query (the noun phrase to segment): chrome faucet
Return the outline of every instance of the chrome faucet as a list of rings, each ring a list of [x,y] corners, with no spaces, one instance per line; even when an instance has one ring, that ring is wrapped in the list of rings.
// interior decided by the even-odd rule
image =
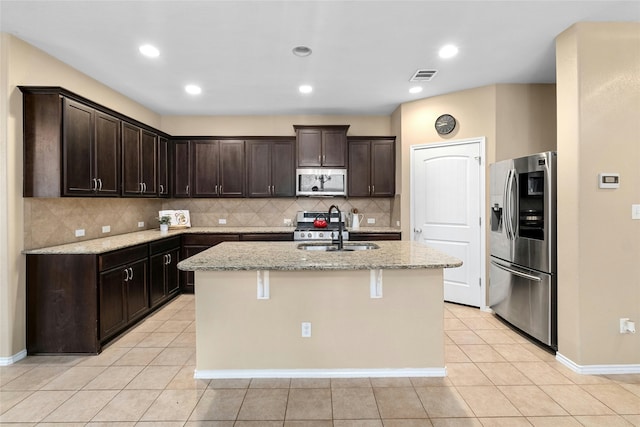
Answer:
[[[331,222],[331,212],[335,209],[338,213],[338,250],[342,251],[344,246],[343,239],[343,224],[341,212],[339,208],[335,205],[331,205],[328,211],[328,221]]]

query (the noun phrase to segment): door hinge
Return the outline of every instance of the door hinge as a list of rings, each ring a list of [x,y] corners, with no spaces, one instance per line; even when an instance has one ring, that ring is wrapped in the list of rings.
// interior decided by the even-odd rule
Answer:
[[[482,287],[482,278],[479,277],[479,287]]]
[[[479,226],[482,226],[482,217],[479,217]]]

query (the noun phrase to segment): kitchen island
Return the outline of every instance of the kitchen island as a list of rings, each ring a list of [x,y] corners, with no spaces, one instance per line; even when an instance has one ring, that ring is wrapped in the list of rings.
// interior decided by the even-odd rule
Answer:
[[[298,249],[298,242],[225,242],[181,262],[178,269],[195,272],[196,294],[196,378],[323,377],[444,376],[443,287],[443,268],[460,267],[461,261],[416,242],[404,241],[377,241],[378,249],[328,252]]]

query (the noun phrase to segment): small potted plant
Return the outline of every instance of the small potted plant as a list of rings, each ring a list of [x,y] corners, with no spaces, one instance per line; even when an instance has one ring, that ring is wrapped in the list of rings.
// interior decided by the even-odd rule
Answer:
[[[158,220],[160,225],[160,231],[162,232],[166,232],[169,230],[169,226],[171,221],[171,217],[167,215],[159,217],[158,216]]]

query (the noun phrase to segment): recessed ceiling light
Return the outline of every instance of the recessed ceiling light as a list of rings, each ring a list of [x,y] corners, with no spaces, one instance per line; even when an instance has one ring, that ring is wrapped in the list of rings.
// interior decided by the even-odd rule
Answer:
[[[201,93],[203,91],[202,90],[199,86],[191,84],[188,84],[190,85],[185,86],[185,91],[190,94],[193,95],[197,95]]]
[[[412,94],[416,94],[422,92],[423,88],[420,86],[414,86],[409,89],[409,92]]]
[[[452,45],[444,45],[439,51],[439,56],[442,58],[450,58],[456,56],[458,52],[458,48],[456,46]]]
[[[293,54],[300,57],[304,57],[309,56],[312,52],[312,51],[309,47],[305,46],[297,46],[292,49]]]
[[[309,85],[300,85],[298,89],[300,93],[304,94],[308,94],[312,92],[313,91],[313,87]]]
[[[151,45],[147,44],[139,47],[139,51],[145,56],[152,58],[158,57],[160,53],[158,49]]]

